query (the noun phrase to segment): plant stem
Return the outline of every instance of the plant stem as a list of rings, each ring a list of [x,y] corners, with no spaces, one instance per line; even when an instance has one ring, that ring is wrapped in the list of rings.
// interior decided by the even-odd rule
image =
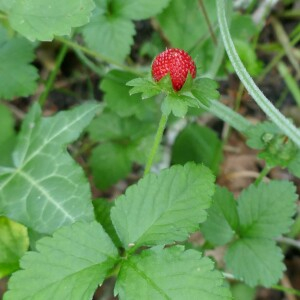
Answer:
[[[154,142],[151,149],[146,165],[144,172],[144,176],[148,174],[150,171],[156,154],[159,146],[162,139],[163,134],[168,118],[169,117],[163,114],[162,114],[158,127],[155,137]]]
[[[213,29],[212,25],[209,19],[209,17],[206,10],[205,6],[203,2],[203,0],[199,0],[198,2],[200,6],[202,12],[208,27],[212,40],[215,46],[219,45],[218,44],[218,42],[214,32]]]
[[[54,68],[51,72],[48,78],[45,88],[43,92],[40,96],[38,101],[41,106],[43,107],[45,103],[49,93],[52,88],[56,77],[59,71],[61,65],[64,59],[68,49],[68,46],[64,44],[60,50],[60,51],[56,60]]]
[[[256,185],[254,186],[258,186],[259,184],[263,179],[269,172],[272,168],[267,165],[266,165],[260,173],[260,174],[256,179],[254,184]]]
[[[87,54],[102,61],[110,64],[120,68],[120,69],[134,73],[141,76],[144,74],[138,71],[134,68],[130,68],[129,66],[122,64],[104,56],[101,54],[95,51],[89,49],[70,40],[62,37],[56,37],[56,40],[60,41],[62,43],[67,45],[71,48],[74,49],[78,49]]]
[[[238,55],[230,35],[229,30],[226,19],[225,11],[225,7],[224,0],[216,0],[217,8],[218,20],[220,28],[221,33],[225,47],[230,60],[236,72],[240,79],[243,83],[245,87],[256,102],[266,114],[282,131],[285,134],[300,148],[300,131],[295,127],[293,123],[283,116],[279,111],[264,95],[256,85],[251,77],[246,70]]]
[[[249,128],[252,124],[245,118],[233,110],[222,103],[216,100],[212,100],[210,106],[208,107],[205,106],[200,104],[201,108],[215,115],[235,129],[240,132],[245,133]]]

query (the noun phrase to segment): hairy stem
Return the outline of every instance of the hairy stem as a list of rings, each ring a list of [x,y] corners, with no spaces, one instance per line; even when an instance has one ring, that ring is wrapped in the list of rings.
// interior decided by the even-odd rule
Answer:
[[[256,102],[271,120],[300,148],[300,132],[293,124],[293,123],[283,116],[279,111],[264,95],[256,85],[251,77],[246,70],[239,57],[236,50],[230,35],[226,19],[225,10],[225,5],[224,0],[216,0],[218,15],[218,20],[220,28],[221,33],[226,50],[230,60],[236,72],[240,79],[243,83],[245,87]]]
[[[150,171],[156,154],[159,146],[162,139],[163,134],[168,118],[169,117],[163,114],[162,114],[158,127],[155,137],[154,142],[151,149],[146,165],[144,172],[144,176],[148,174]]]

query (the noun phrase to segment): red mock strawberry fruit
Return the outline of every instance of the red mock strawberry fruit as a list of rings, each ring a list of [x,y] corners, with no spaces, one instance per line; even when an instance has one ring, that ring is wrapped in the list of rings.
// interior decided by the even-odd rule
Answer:
[[[165,51],[156,56],[153,62],[152,67],[152,75],[155,81],[159,81],[165,76],[169,73],[171,79],[173,88],[175,91],[179,91],[185,83],[189,72],[194,79],[196,75],[196,67],[194,62],[190,56],[183,50],[175,48],[173,48]]]

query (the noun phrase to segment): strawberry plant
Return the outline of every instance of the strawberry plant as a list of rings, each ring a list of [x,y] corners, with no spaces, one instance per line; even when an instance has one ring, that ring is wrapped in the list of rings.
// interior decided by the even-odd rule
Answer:
[[[300,248],[298,238],[300,231],[297,205],[300,173],[300,132],[294,120],[284,115],[264,94],[257,84],[269,71],[257,51],[257,47],[277,49],[278,45],[258,45],[266,20],[273,12],[253,1],[238,10],[232,1],[181,0],[67,0],[63,1],[29,0],[1,0],[0,5],[0,278],[0,295],[4,300],[91,299],[203,299],[211,300],[254,299],[256,290],[266,289],[299,296],[300,290],[287,282],[285,257],[290,247]],[[234,167],[239,166],[239,148],[249,152],[260,172],[249,171],[246,167],[236,175],[226,173],[229,151],[235,152]],[[299,40],[298,26],[285,41],[282,47],[296,73],[298,52],[292,48]],[[255,121],[244,114],[251,105],[252,110],[262,109],[266,116]],[[246,174],[248,180],[237,190],[225,181],[231,176],[238,181]],[[226,102],[225,95],[237,97],[234,109]],[[242,102],[245,89],[256,103]],[[262,6],[265,11],[257,25],[253,20]],[[286,10],[297,1],[282,4]],[[270,21],[278,27],[274,15]],[[293,96],[298,88],[293,84]]]

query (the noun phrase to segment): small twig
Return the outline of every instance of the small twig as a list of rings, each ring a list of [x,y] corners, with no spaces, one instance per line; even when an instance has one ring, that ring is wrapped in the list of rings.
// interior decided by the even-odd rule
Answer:
[[[276,239],[277,242],[289,245],[289,246],[293,246],[294,247],[300,249],[300,241],[295,240],[287,237],[280,237]]]

